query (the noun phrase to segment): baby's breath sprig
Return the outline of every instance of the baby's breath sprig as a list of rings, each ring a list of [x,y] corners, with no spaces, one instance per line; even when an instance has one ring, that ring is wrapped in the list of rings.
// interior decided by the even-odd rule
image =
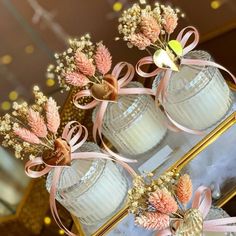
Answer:
[[[140,5],[136,3],[131,7],[123,12],[122,16],[119,19],[118,32],[123,36],[123,40],[127,42],[128,47],[136,46],[141,50],[147,49],[147,47],[156,49],[160,48],[165,49],[167,43],[168,43],[170,36],[173,32],[177,25],[179,11],[174,9],[169,6],[162,5],[156,2],[153,8],[151,5]]]
[[[38,86],[34,86],[33,92],[35,99],[35,104],[29,105],[26,101],[20,104],[16,102],[13,103],[13,110],[10,114],[6,114],[2,117],[0,117],[0,135],[2,135],[4,139],[2,143],[3,146],[13,148],[16,158],[24,159],[26,157],[32,159],[38,155],[42,154],[44,151],[49,149],[54,150],[54,141],[58,128],[60,124],[60,119],[59,115],[58,108],[55,101],[51,98],[48,99],[40,90]],[[53,130],[49,129],[54,126]]]
[[[179,177],[179,173],[175,171],[170,171],[163,174],[157,178],[154,178],[154,177],[153,173],[147,173],[146,175],[142,176],[136,176],[134,180],[133,181],[133,188],[129,190],[128,194],[129,198],[128,200],[129,210],[132,214],[139,215],[145,212],[150,210],[150,205],[148,202],[150,195],[158,189],[163,189],[168,191],[173,192],[173,186],[176,184]]]
[[[92,43],[90,35],[86,34],[79,39],[69,39],[69,48],[65,51],[61,53],[56,53],[55,56],[56,61],[56,65],[49,65],[47,71],[47,77],[53,79],[57,78],[61,87],[65,88],[66,90],[70,90],[71,87],[82,87],[96,83],[101,83],[104,75],[111,69],[111,56],[107,48],[101,42],[97,43]]]

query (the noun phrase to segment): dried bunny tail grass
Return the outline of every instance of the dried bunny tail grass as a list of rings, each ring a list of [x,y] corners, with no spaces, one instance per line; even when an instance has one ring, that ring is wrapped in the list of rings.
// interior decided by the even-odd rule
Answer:
[[[148,15],[146,16],[142,16],[140,26],[141,26],[141,30],[144,35],[145,36],[149,39],[150,39],[152,43],[155,43],[157,40],[161,31],[161,28],[157,21],[153,16]]]
[[[105,74],[106,74],[110,71],[112,63],[112,57],[108,49],[101,43],[100,43],[97,48],[96,53],[94,57],[97,68],[100,73],[104,75]]]
[[[41,144],[41,142],[39,138],[32,132],[24,128],[15,128],[14,130],[14,134],[21,138],[22,140],[32,144]]]
[[[85,75],[86,76],[94,76],[95,72],[95,66],[93,64],[86,55],[87,54],[82,53],[81,51],[77,51],[75,55],[76,66],[78,67],[79,71]]]
[[[39,112],[37,112],[30,108],[28,112],[28,115],[27,119],[31,128],[31,129],[35,135],[41,138],[45,138],[46,137],[48,133],[47,131],[47,127],[45,123],[43,118],[40,116]]]
[[[186,175],[181,176],[178,181],[176,190],[176,194],[178,198],[179,201],[184,204],[187,204],[190,200],[192,196],[192,182],[189,175],[185,174]]]
[[[147,47],[151,45],[151,43],[150,39],[148,39],[145,35],[141,33],[139,33],[131,35],[129,39],[131,44],[137,47],[141,50],[143,50]]]
[[[143,215],[141,216],[136,218],[135,221],[136,224],[141,226],[149,230],[162,230],[168,227],[169,225],[169,217],[168,215],[156,212],[148,212],[144,217]]]
[[[168,7],[162,6],[163,12],[164,10],[163,16],[162,23],[163,21],[163,26],[166,32],[169,34],[173,33],[176,27],[177,27],[178,21],[178,17],[175,11],[170,7]]]
[[[46,109],[47,126],[49,130],[50,131],[55,134],[56,134],[58,129],[60,125],[60,116],[59,114],[57,105],[54,99],[50,97],[47,102],[46,104],[45,111]]]
[[[156,208],[159,212],[166,214],[170,214],[175,212],[178,210],[178,206],[176,201],[175,200],[168,191],[164,190],[165,189],[161,190],[159,189],[150,195],[149,200],[150,204]]]
[[[70,72],[66,73],[65,77],[65,81],[66,83],[71,85],[73,86],[82,87],[88,84],[90,81],[86,76],[78,72]]]

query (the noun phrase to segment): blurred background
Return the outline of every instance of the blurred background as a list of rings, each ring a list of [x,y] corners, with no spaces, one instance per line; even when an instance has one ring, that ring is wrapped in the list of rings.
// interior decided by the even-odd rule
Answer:
[[[117,20],[122,10],[132,5],[136,1],[124,0],[42,0],[0,0],[0,116],[10,110],[13,101],[31,100],[31,90],[34,84],[39,85],[46,94],[54,96],[61,106],[67,97],[67,93],[62,94],[55,78],[46,78],[46,71],[47,65],[54,62],[53,53],[63,51],[67,46],[67,40],[72,37],[80,36],[85,33],[90,33],[94,41],[103,40],[113,54],[113,63],[123,60],[134,63],[147,53],[133,49],[128,49],[124,42],[113,40],[118,36],[117,27]],[[52,220],[48,208],[48,196],[43,187],[43,180],[39,180],[33,183],[25,176],[22,163],[14,158],[12,154],[0,147],[0,236],[16,235],[64,235],[63,231],[58,228]],[[215,60],[227,68],[236,75],[236,0],[166,0],[159,2],[171,5],[181,11],[181,18],[179,24],[179,29],[191,24],[198,28],[201,36],[201,41],[198,47],[210,52]],[[67,225],[73,225],[70,217],[61,208],[61,213]],[[147,4],[155,1],[147,0]]]

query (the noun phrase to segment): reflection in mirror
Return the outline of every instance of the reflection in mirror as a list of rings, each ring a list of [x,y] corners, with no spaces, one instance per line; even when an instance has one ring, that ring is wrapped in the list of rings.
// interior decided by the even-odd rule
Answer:
[[[198,186],[203,185],[211,187],[213,192],[213,198],[217,200],[220,196],[229,191],[235,186],[236,182],[235,174],[236,164],[236,155],[235,157],[236,147],[235,143],[236,137],[236,126],[234,125],[220,136],[215,142],[211,144],[192,160],[183,170],[183,172],[189,173],[193,181],[194,186],[195,190]]]

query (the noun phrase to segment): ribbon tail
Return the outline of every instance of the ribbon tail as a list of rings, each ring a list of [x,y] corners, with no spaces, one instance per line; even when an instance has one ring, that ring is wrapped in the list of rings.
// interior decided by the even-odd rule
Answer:
[[[159,99],[162,104],[166,101],[166,98],[167,88],[171,77],[172,71],[168,69],[165,73],[163,78],[160,81],[159,86],[158,84],[156,95],[158,99]]]
[[[197,190],[194,195],[193,203],[192,204],[192,208],[199,209],[199,210],[202,214],[203,218],[205,218],[209,212],[212,204],[211,189],[203,186],[200,186]]]
[[[152,89],[144,88],[122,88],[119,90],[119,94],[128,95],[134,94],[137,95],[150,95],[154,96],[155,94],[155,93]]]
[[[50,208],[54,219],[58,226],[63,230],[70,236],[77,236],[77,235],[71,232],[66,228],[62,222],[58,213],[56,205],[56,201],[55,197],[56,197],[57,188],[61,173],[63,168],[62,167],[60,168],[56,168],[54,169],[54,173],[53,177],[52,184],[50,191]]]
[[[197,59],[188,59],[184,58],[181,60],[181,64],[190,65],[206,66],[210,66],[215,67],[224,71],[228,73],[234,81],[236,84],[236,77],[228,70],[224,67],[217,63],[212,61],[208,61]]]
[[[169,236],[173,234],[171,232],[170,229],[163,229],[165,230],[158,231],[156,234],[156,236]]]
[[[118,81],[118,83],[119,87],[123,87],[127,85],[130,81],[131,82],[135,74],[135,71],[133,65],[129,63],[125,62],[121,62],[117,64],[114,68],[112,72],[112,75],[116,77],[115,78],[119,79],[120,74],[124,67],[127,67],[127,71],[125,75],[121,78]]]
[[[177,132],[181,130],[188,133],[193,134],[199,135],[202,136],[205,134],[204,132],[192,129],[186,128],[188,127],[183,126],[177,122],[173,119],[171,117],[165,110],[164,112],[166,116],[169,120],[175,127],[171,127],[171,128],[174,132],[175,129]]]
[[[146,56],[148,57],[143,57],[145,58],[140,59],[136,65],[136,70],[137,74],[141,76],[142,77],[146,78],[155,76],[162,71],[164,70],[160,68],[157,68],[153,71],[149,73],[145,72],[140,68],[145,65],[150,65],[155,64],[153,60],[153,57],[151,56]]]
[[[98,131],[102,129],[102,122],[108,105],[108,102],[106,101],[102,101],[104,102],[101,102],[97,112],[93,127],[93,137],[96,143],[97,143],[97,135]]]
[[[44,163],[41,157],[37,157],[33,160],[28,161],[25,165],[25,171],[26,175],[32,178],[38,178],[43,176],[48,173],[49,173],[49,172],[52,168],[48,166],[46,166],[43,170],[37,171],[32,170],[31,168],[40,166]]]
[[[84,110],[89,109],[91,109],[97,106],[99,102],[99,101],[94,100],[91,102],[85,105],[81,105],[78,101],[80,99],[86,97],[91,97],[92,95],[90,90],[83,90],[81,91],[80,91],[73,96],[73,102],[76,107]]]
[[[236,226],[231,226],[227,225],[223,226],[205,226],[204,224],[203,229],[203,231],[208,232],[236,232]]]

